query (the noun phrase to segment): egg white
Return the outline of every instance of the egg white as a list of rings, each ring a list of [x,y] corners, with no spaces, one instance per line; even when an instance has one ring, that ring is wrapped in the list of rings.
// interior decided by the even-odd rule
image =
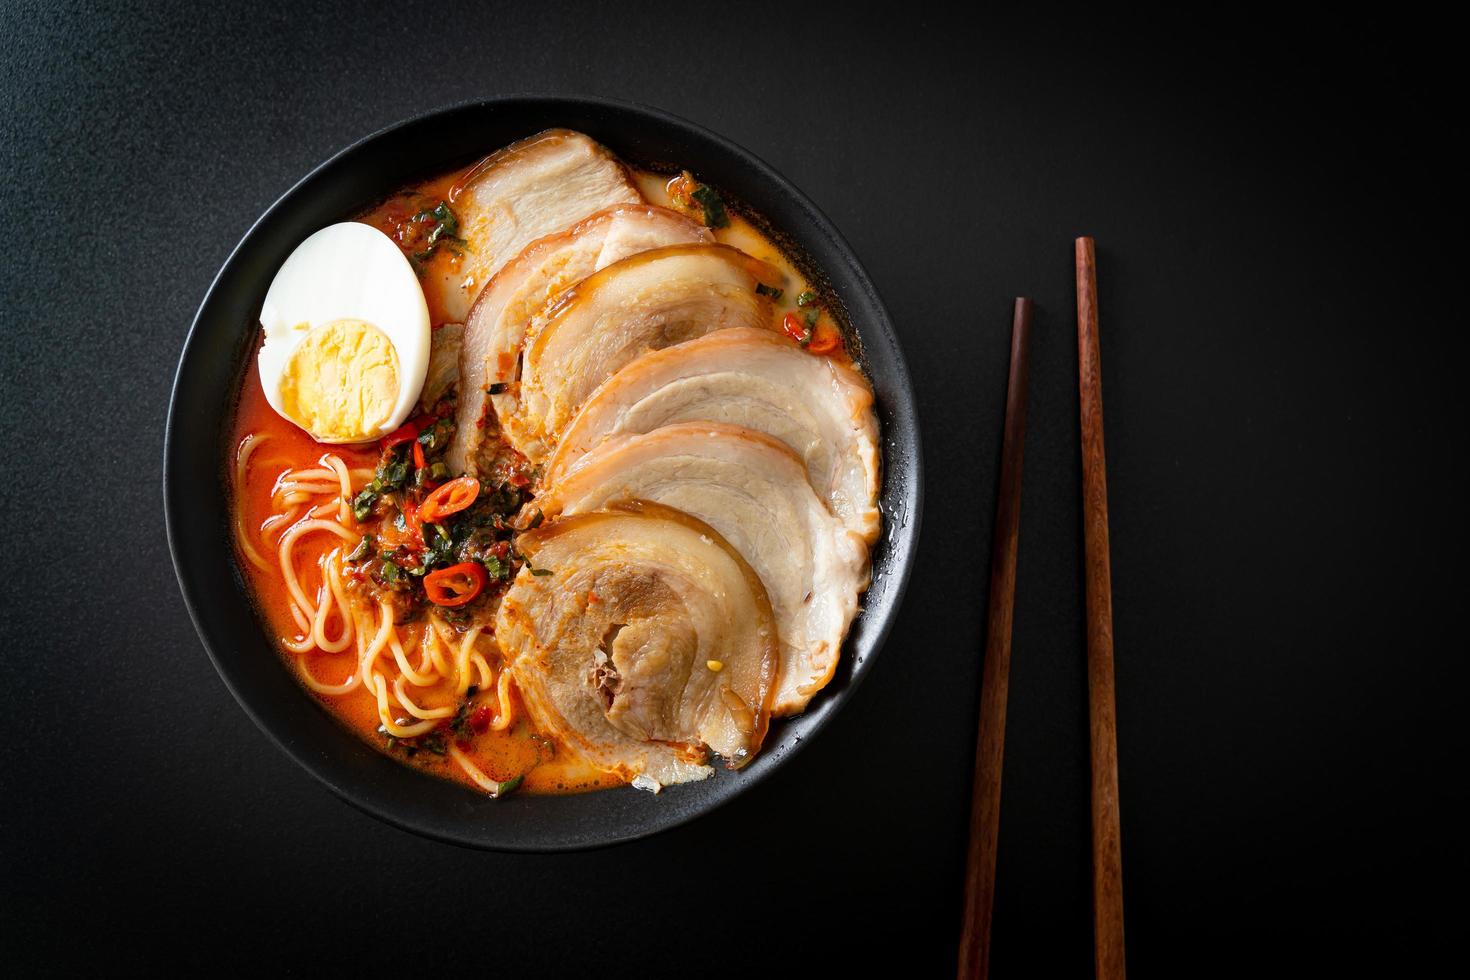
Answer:
[[[266,294],[259,317],[266,338],[257,358],[262,386],[270,406],[290,422],[282,406],[281,379],[293,352],[312,329],[335,320],[358,319],[376,326],[391,342],[397,354],[400,388],[390,416],[374,431],[352,439],[325,438],[309,433],[320,442],[368,442],[402,426],[418,399],[428,370],[430,347],[430,323],[426,300],[417,274],[393,240],[376,228],[357,222],[344,222],[325,227],[304,240],[282,264]]]

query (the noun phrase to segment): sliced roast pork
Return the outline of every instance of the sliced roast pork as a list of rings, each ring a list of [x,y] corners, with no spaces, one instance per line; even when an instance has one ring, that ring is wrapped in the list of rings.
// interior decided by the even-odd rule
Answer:
[[[458,367],[466,326],[461,323],[446,323],[434,329],[431,335],[429,364],[419,402],[420,410],[428,411],[458,382]]]
[[[707,777],[706,747],[720,754],[732,769],[744,764],[758,751],[765,734],[778,657],[775,625],[762,583],[742,558],[710,527],[687,515],[653,504],[635,504],[549,523],[520,537],[518,547],[530,559],[502,601],[495,632],[536,728],[555,736],[597,766],[649,787]]]
[[[518,404],[514,412],[500,419],[506,439],[535,463],[545,461],[578,408],[601,383],[640,355],[731,327],[771,327],[770,302],[755,287],[778,276],[769,266],[734,248],[719,244],[670,246],[643,252],[609,265],[558,296],[531,321],[522,349]]]
[[[611,435],[646,432],[676,422],[705,420],[731,423],[764,432],[783,442],[804,461],[812,487],[847,527],[869,544],[876,540],[881,520],[876,504],[879,489],[877,430],[870,387],[856,371],[829,358],[807,354],[787,338],[765,329],[733,329],[721,331],[642,356],[616,373],[593,394],[565,432],[547,466],[546,482],[554,485],[590,451]]]
[[[564,230],[594,212],[621,203],[638,203],[642,198],[623,165],[605,148],[581,133],[554,128],[511,145],[482,160],[450,190],[450,204],[458,218],[458,234],[464,241],[462,261],[424,286],[439,289],[448,321],[464,322],[476,296],[501,267],[536,239]]]
[[[542,494],[534,504],[548,517],[586,513],[622,500],[646,499],[687,512],[715,528],[759,574],[774,610],[782,642],[781,669],[773,711],[779,715],[798,712],[831,679],[839,657],[841,643],[869,577],[868,548],[832,514],[809,486],[805,464],[784,444],[757,431],[713,421],[673,424],[644,434],[611,436]]]
[[[597,270],[636,253],[667,245],[713,241],[708,229],[675,212],[647,204],[624,204],[595,213],[567,230],[532,242],[492,278],[472,307],[466,327],[459,368],[460,376],[456,436],[448,452],[448,464],[457,472],[477,472],[481,447],[495,430],[485,425],[492,405],[501,417],[514,412],[517,402],[514,386],[521,344],[531,316],[555,296]],[[504,388],[492,396],[486,391],[492,384]]]

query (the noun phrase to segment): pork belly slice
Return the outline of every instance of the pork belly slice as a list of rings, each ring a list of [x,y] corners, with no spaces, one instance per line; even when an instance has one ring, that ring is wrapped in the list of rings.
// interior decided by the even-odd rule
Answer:
[[[671,423],[703,420],[730,423],[766,433],[784,443],[804,462],[811,486],[837,516],[869,546],[877,539],[881,519],[876,503],[879,491],[878,434],[871,389],[858,372],[832,359],[808,354],[788,339],[770,330],[737,328],[722,331],[644,355],[617,372],[590,397],[562,437],[547,465],[546,483],[554,485],[590,451],[611,435],[648,432]]]
[[[448,464],[457,472],[479,472],[479,452],[487,437],[486,416],[492,404],[501,417],[514,411],[518,401],[513,389],[521,344],[530,318],[556,295],[601,268],[636,253],[665,245],[713,241],[709,230],[674,211],[646,204],[624,204],[597,212],[567,230],[532,242],[492,278],[470,310],[458,367],[460,377],[456,436],[448,451]],[[491,384],[507,384],[507,391],[491,396],[486,390]]]
[[[465,325],[461,323],[446,323],[432,330],[429,363],[419,402],[420,411],[428,411],[457,384],[459,361],[465,334]]]
[[[868,547],[828,510],[809,485],[806,466],[786,445],[761,432],[715,421],[673,424],[647,433],[610,436],[532,504],[548,516],[584,514],[623,500],[643,499],[685,511],[711,526],[740,553],[760,577],[774,611],[781,641],[781,665],[773,711],[777,716],[799,712],[833,676],[843,640],[869,576]]]
[[[536,463],[545,461],[563,430],[590,394],[612,374],[641,355],[723,329],[772,327],[769,301],[754,290],[759,283],[774,281],[779,275],[765,263],[722,243],[668,246],[643,252],[609,265],[556,297],[531,320],[522,349],[518,404],[513,412],[500,418],[504,434],[514,447]]]
[[[721,754],[730,768],[742,766],[758,752],[767,728],[778,655],[775,623],[760,579],[715,530],[685,514],[649,503],[633,503],[606,511],[570,517],[521,535],[517,547],[530,559],[502,600],[495,632],[535,726],[559,739],[597,766],[651,788],[710,776],[706,748]]]
[[[534,240],[564,230],[594,212],[621,203],[638,203],[643,200],[625,168],[608,150],[582,133],[554,128],[505,147],[480,162],[450,190],[450,204],[456,215],[464,253],[456,268],[446,270],[425,283],[425,288],[439,289],[448,321],[465,322],[474,299],[501,267]]]

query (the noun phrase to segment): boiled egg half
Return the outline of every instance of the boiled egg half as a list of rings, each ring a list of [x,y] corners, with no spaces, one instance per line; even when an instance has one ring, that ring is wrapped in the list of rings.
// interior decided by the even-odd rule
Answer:
[[[345,222],[328,226],[304,240],[281,266],[269,288],[260,314],[265,340],[258,356],[259,373],[267,400],[278,413],[323,443],[354,443],[375,440],[402,425],[418,399],[428,369],[431,321],[418,275],[391,238],[367,224]]]

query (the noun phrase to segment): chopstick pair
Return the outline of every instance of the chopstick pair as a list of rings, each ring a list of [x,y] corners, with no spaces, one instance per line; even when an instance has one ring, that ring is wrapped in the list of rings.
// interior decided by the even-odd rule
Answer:
[[[1076,239],[1076,273],[1089,698],[1095,975],[1102,980],[1121,980],[1125,975],[1109,546],[1099,347],[1095,248],[1091,237]],[[960,980],[988,976],[999,821],[999,809],[1011,643],[1029,369],[1031,300],[1018,297],[1013,314],[1011,356],[991,570],[968,849],[964,916],[958,966]]]

